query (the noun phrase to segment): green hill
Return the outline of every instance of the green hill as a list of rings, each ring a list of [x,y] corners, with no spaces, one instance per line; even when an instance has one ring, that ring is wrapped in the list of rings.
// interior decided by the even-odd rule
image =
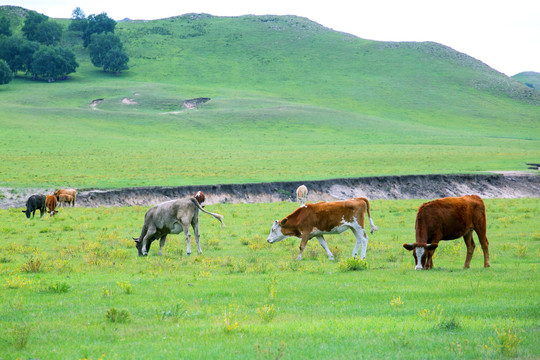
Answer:
[[[540,159],[539,94],[525,85],[494,70],[477,60],[437,43],[402,43],[369,41],[328,29],[307,19],[293,16],[263,16],[217,17],[204,14],[189,14],[162,20],[119,22],[116,29],[130,58],[129,70],[118,76],[103,73],[92,66],[77,34],[67,33],[63,41],[77,52],[80,69],[67,81],[50,84],[35,82],[23,76],[0,88],[0,124],[5,135],[0,141],[0,160],[5,164],[0,186],[53,186],[102,187],[276,181],[393,174],[454,173],[490,170],[522,170],[525,162]],[[182,107],[184,100],[207,96],[210,101],[191,111]],[[97,106],[90,106],[94,99],[104,99]],[[67,27],[68,20],[58,20]]]
[[[525,85],[538,91],[540,90],[540,73],[534,72],[524,72],[517,74],[512,77],[513,78],[525,84]]]

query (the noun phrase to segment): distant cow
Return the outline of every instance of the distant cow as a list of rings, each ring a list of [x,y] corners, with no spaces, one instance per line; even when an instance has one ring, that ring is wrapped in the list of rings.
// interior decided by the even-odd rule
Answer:
[[[475,231],[479,239],[484,255],[484,267],[490,267],[488,248],[489,244],[486,234],[486,220],[485,207],[481,198],[475,194],[461,197],[451,197],[439,199],[421,205],[418,211],[416,219],[416,242],[412,244],[403,244],[404,248],[412,252],[415,260],[415,269],[420,270],[424,267],[427,271],[433,267],[432,258],[440,240],[452,240],[463,236],[467,249],[467,253],[464,268],[469,268],[475,247],[472,232]]]
[[[75,189],[58,189],[54,194],[56,197],[59,203],[62,204],[61,195],[68,195],[72,197],[70,204],[72,204],[72,206],[75,206],[76,198],[77,194],[77,190]]]
[[[58,198],[59,200],[57,201],[61,204],[67,204],[73,206],[74,206],[75,202],[75,198],[71,195],[65,194],[60,194]]]
[[[51,217],[55,215],[58,212],[55,210],[57,205],[57,200],[55,196],[53,195],[47,195],[45,200],[45,204],[49,211]]]
[[[32,213],[32,217],[36,216],[35,215],[36,210],[40,210],[40,217],[42,217],[46,212],[46,207],[45,202],[46,198],[45,195],[32,195],[27,199],[26,204],[26,209],[21,212],[25,213],[27,218],[30,218],[30,214]]]
[[[296,193],[296,201],[302,205],[306,203],[307,199],[308,190],[306,186],[305,185],[301,185],[297,188]]]
[[[198,191],[194,196],[194,197],[199,203],[202,207],[203,202],[205,202],[205,196],[203,192],[202,191]]]
[[[300,252],[296,260],[301,260],[304,249],[309,240],[316,237],[321,245],[325,250],[330,260],[334,259],[323,236],[325,234],[338,234],[350,229],[353,233],[356,239],[356,243],[352,255],[354,257],[358,256],[358,250],[361,244],[361,259],[365,258],[368,241],[368,237],[364,229],[365,214],[367,209],[367,212],[371,229],[371,233],[378,230],[371,218],[369,201],[365,198],[355,198],[347,200],[303,205],[298,208],[292,213],[280,221],[275,220],[267,240],[271,244],[282,240],[290,236],[295,236],[301,239]]]
[[[162,251],[168,234],[179,234],[184,232],[186,238],[187,248],[186,254],[191,255],[191,250],[189,226],[193,227],[199,255],[201,253],[199,227],[199,210],[210,215],[218,219],[223,226],[222,215],[209,212],[202,208],[199,203],[195,198],[188,198],[168,201],[157,205],[149,209],[146,213],[143,227],[139,238],[134,238],[139,256],[146,256],[150,248],[152,242],[157,239],[160,239],[160,246],[159,255],[162,255]]]

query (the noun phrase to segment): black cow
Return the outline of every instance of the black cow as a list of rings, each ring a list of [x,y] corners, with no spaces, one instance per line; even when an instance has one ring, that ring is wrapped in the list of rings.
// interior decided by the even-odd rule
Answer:
[[[28,198],[28,199],[26,203],[26,209],[21,212],[25,213],[27,218],[30,218],[30,214],[32,213],[32,217],[34,217],[36,210],[40,209],[40,217],[42,217],[46,212],[46,207],[45,203],[46,197],[45,195],[33,195]]]

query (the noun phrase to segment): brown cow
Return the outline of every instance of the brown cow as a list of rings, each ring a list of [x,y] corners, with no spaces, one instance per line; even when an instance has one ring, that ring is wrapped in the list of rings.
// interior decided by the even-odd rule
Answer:
[[[45,204],[49,211],[51,217],[55,215],[58,212],[55,210],[57,205],[57,200],[56,196],[52,195],[47,195],[46,197]]]
[[[69,207],[69,205],[74,206],[75,202],[74,198],[72,195],[64,194],[60,194],[58,198],[59,198],[58,202],[61,204],[65,204],[67,203]]]
[[[306,186],[305,185],[301,185],[297,188],[296,193],[296,201],[302,205],[306,203],[307,199],[308,190]]]
[[[76,189],[58,189],[54,194],[61,206],[62,202],[60,198],[61,195],[68,195],[72,197],[71,202],[72,206],[75,206],[77,191]]]
[[[464,268],[469,268],[475,247],[472,232],[475,231],[479,239],[484,255],[484,267],[490,267],[488,248],[489,244],[486,234],[486,220],[485,207],[481,198],[475,194],[461,197],[451,197],[439,199],[421,205],[418,211],[416,219],[416,242],[412,244],[403,244],[404,248],[410,251],[414,250],[413,255],[415,259],[415,270],[421,270],[424,266],[427,271],[433,267],[432,258],[440,240],[453,240],[463,236],[467,249],[467,253]]]
[[[289,215],[280,221],[275,220],[267,240],[270,243],[278,242],[290,236],[295,236],[301,238],[300,252],[296,260],[301,260],[304,249],[309,240],[316,237],[321,245],[325,250],[330,260],[334,260],[333,255],[329,249],[325,240],[322,234],[338,234],[350,229],[356,237],[356,244],[352,253],[353,258],[358,256],[358,250],[361,244],[361,258],[365,259],[368,240],[368,237],[364,229],[365,214],[367,209],[368,218],[371,228],[371,233],[378,230],[371,219],[369,201],[365,198],[354,198],[348,200],[302,205]]]

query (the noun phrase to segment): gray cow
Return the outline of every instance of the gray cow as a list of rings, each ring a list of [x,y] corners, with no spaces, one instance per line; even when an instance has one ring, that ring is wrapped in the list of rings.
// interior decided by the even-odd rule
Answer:
[[[195,198],[166,201],[151,208],[146,212],[144,224],[139,238],[134,238],[139,256],[146,256],[150,248],[152,242],[157,239],[160,239],[160,246],[159,255],[162,255],[162,251],[168,234],[179,234],[184,232],[187,244],[187,254],[191,255],[191,236],[189,230],[190,223],[193,228],[198,249],[198,254],[203,253],[200,246],[199,221],[199,210],[210,215],[218,219],[223,226],[222,215],[209,212],[202,208]]]

